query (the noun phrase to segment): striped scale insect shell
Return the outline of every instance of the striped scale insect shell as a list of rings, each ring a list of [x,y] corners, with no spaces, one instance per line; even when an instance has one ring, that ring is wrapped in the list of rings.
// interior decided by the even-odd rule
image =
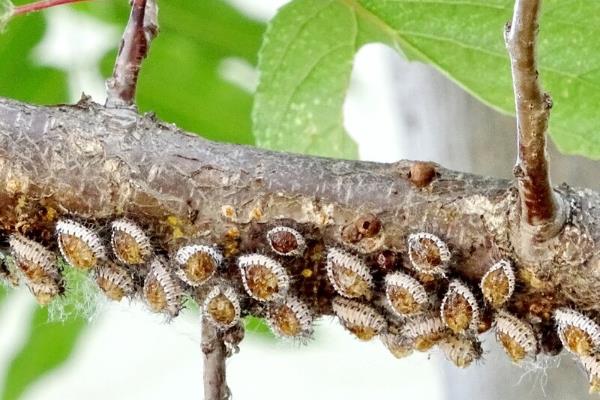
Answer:
[[[182,307],[183,293],[182,289],[177,281],[169,272],[160,258],[154,257],[150,264],[150,270],[144,281],[143,292],[143,296],[146,303],[153,312],[162,313],[166,313],[169,317],[173,317],[177,316]]]
[[[56,263],[56,256],[42,245],[19,234],[12,234],[9,239],[9,244],[18,269],[24,278],[27,286],[36,298],[37,302],[42,305],[47,305],[58,295],[64,292],[63,281]]]
[[[479,307],[475,298],[469,287],[459,280],[454,280],[449,283],[448,289],[442,301],[440,312],[442,319],[447,327],[451,329],[456,334],[468,331],[477,331],[479,320]]]
[[[114,301],[119,301],[126,297],[131,296],[135,290],[134,282],[130,273],[123,267],[110,261],[105,261],[94,270],[94,278],[98,286],[107,298]]]
[[[281,256],[301,256],[304,252],[306,248],[306,243],[304,238],[300,232],[292,228],[284,226],[278,226],[269,230],[266,235],[268,243],[272,251]]]
[[[401,329],[401,334],[412,342],[415,349],[422,352],[427,351],[442,340],[448,335],[447,330],[442,320],[438,315],[432,314],[421,314],[407,320]]]
[[[290,283],[290,279],[288,273],[278,261],[264,255],[255,253],[241,256],[238,259],[238,266],[241,274],[244,287],[247,293],[254,299],[260,301],[274,301],[279,300],[285,297],[288,291]]]
[[[179,278],[190,286],[195,287],[199,286],[207,282],[210,278],[214,276],[216,272],[223,262],[223,256],[218,250],[211,246],[194,244],[182,247],[176,252],[175,259],[177,266],[176,273]]]
[[[309,309],[305,303],[293,296],[288,296],[283,302],[273,302],[269,304],[266,319],[268,324],[273,332],[278,336],[284,338],[289,338],[305,340],[311,337],[313,332],[313,317]]]
[[[438,346],[442,351],[447,359],[460,368],[467,368],[475,361],[480,360],[483,354],[481,343],[476,336],[468,335],[450,335],[441,341]]]
[[[501,308],[510,298],[514,292],[515,284],[515,274],[510,260],[506,259],[503,259],[493,264],[483,276],[480,282],[480,287],[486,302],[496,309]]]
[[[138,225],[131,221],[123,218],[112,222],[111,225],[112,230],[111,239],[112,250],[117,260],[127,265],[140,265],[146,263],[152,255],[152,249],[149,237],[144,232]]]
[[[383,332],[387,327],[387,323],[383,316],[375,309],[369,305],[360,302],[355,300],[337,296],[332,300],[332,308],[334,313],[338,318],[343,326],[360,340],[366,341],[370,340],[375,336]]]
[[[398,359],[406,357],[413,353],[413,343],[401,334],[393,333],[383,333],[379,336],[381,341],[394,357],[398,358]]]
[[[425,232],[410,234],[408,238],[408,254],[412,267],[418,272],[425,274],[438,275],[445,276],[451,256],[449,249],[445,242],[437,236],[433,234]]]
[[[412,277],[402,272],[397,272],[386,275],[385,282],[386,298],[393,312],[400,316],[407,316],[419,314],[426,309],[428,301],[428,296],[423,285],[418,281]]]
[[[205,320],[220,330],[225,330],[230,328],[237,324],[240,318],[241,310],[239,298],[235,290],[230,286],[224,283],[215,286],[210,290],[205,299],[202,307]]]
[[[342,296],[348,298],[356,298],[363,297],[369,300],[372,296],[373,280],[370,270],[367,266],[360,258],[338,248],[333,247],[328,249],[327,256],[326,269],[328,278],[337,293]]]
[[[579,357],[582,364],[588,376],[589,382],[589,393],[600,393],[600,353],[595,353],[591,355],[586,355]]]
[[[590,318],[573,309],[564,307],[554,310],[554,318],[556,322],[556,328],[560,339],[565,348],[574,354],[581,356],[594,354],[600,351],[600,328],[597,323]]]
[[[69,219],[62,219],[57,222],[55,229],[59,248],[61,254],[68,263],[75,268],[82,270],[88,270],[96,267],[98,263],[106,259],[106,250],[100,238],[94,231],[79,223]]]
[[[495,321],[495,327],[497,340],[501,343],[510,359],[517,364],[526,359],[534,359],[538,351],[538,344],[534,330],[530,324],[521,320],[507,311],[501,310],[496,314]]]

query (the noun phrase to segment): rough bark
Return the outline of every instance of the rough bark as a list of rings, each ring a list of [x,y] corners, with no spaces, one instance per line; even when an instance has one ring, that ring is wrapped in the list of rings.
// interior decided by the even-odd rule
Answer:
[[[147,229],[154,239],[158,251],[168,253],[183,242],[198,239],[222,246],[227,257],[231,282],[240,282],[232,259],[237,253],[265,250],[264,231],[284,221],[305,233],[309,246],[304,258],[291,262],[288,267],[297,280],[296,290],[317,314],[330,313],[331,289],[323,273],[324,248],[331,245],[344,246],[364,255],[371,266],[382,252],[405,262],[407,234],[417,231],[431,231],[445,239],[453,251],[452,272],[475,284],[493,259],[501,255],[515,260],[519,278],[518,290],[509,308],[535,322],[551,324],[549,310],[565,303],[596,313],[600,310],[596,294],[600,286],[599,226],[600,218],[600,194],[563,185],[556,189],[571,209],[566,225],[555,238],[532,246],[521,234],[517,190],[513,182],[450,171],[438,166],[432,182],[419,188],[410,180],[411,160],[389,164],[336,160],[271,152],[248,147],[210,142],[129,110],[111,110],[85,101],[76,106],[38,107],[4,99],[0,101],[0,224],[4,233],[19,231],[53,245],[53,224],[60,215],[73,215],[102,227],[114,217],[128,215]],[[343,228],[367,214],[375,215],[382,227],[374,237],[345,238]],[[246,308],[260,314],[262,308],[250,302]],[[301,274],[308,267],[316,273]]]

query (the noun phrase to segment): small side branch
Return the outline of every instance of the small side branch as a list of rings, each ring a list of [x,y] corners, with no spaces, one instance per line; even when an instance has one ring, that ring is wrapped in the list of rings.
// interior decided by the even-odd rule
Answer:
[[[536,59],[536,43],[541,0],[516,0],[512,22],[507,25],[505,39],[511,62],[518,130],[518,156],[514,172],[518,180],[522,218],[526,225],[537,228],[537,234],[544,238],[555,235],[562,226],[564,219],[560,203],[551,185],[546,147],[546,135],[552,102],[550,96],[542,90],[539,82]]]
[[[107,80],[107,97],[106,106],[115,108],[132,106],[134,102],[138,77],[142,61],[148,54],[150,43],[158,33],[157,12],[156,0],[132,0],[132,7],[130,17],[124,32],[118,54],[116,59],[112,77]]]
[[[86,1],[89,0],[43,0],[35,2],[15,7],[13,10],[12,15],[22,15],[43,10],[49,8],[61,5]]]
[[[202,328],[202,350],[204,354],[204,371],[203,375],[204,387],[204,400],[225,400],[230,398],[230,392],[226,382],[226,360],[228,353],[225,342],[224,334],[213,327],[210,323],[203,321]]]

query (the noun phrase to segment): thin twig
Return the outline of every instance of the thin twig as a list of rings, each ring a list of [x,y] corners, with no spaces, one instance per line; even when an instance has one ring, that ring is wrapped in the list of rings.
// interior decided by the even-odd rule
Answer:
[[[557,233],[564,221],[561,205],[551,185],[546,148],[546,135],[552,102],[550,96],[542,90],[539,82],[536,61],[536,40],[539,26],[538,21],[542,0],[516,0],[512,22],[506,28],[505,39],[511,62],[518,130],[518,156],[514,172],[518,179],[523,221],[530,226],[539,228],[537,233],[547,237]]]
[[[202,329],[202,350],[204,354],[204,371],[203,375],[204,385],[204,400],[224,400],[230,398],[230,392],[226,382],[226,367],[225,363],[228,353],[225,343],[224,334],[207,322],[203,320]]]
[[[61,5],[81,2],[90,0],[42,0],[36,2],[15,7],[13,10],[12,15],[22,15],[43,10],[49,8]]]
[[[135,95],[138,77],[142,61],[148,54],[150,43],[158,33],[157,12],[156,0],[133,0],[130,17],[124,32],[118,54],[116,59],[112,77],[107,80],[107,97],[106,106],[111,107],[128,107],[134,104]]]

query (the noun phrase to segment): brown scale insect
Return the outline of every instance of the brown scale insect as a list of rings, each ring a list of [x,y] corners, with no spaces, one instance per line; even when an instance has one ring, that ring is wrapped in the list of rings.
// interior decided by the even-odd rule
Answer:
[[[266,237],[272,251],[281,256],[301,256],[304,252],[306,248],[306,243],[301,233],[291,228],[283,226],[278,226],[268,231]]]
[[[62,279],[56,264],[56,259],[55,255],[40,244],[19,234],[12,234],[9,239],[9,244],[18,269],[22,273],[27,285],[38,301],[42,305],[47,305],[58,295],[63,293],[64,289]]]
[[[233,288],[225,284],[221,284],[214,287],[207,295],[202,306],[205,319],[214,326],[221,330],[226,330],[236,325],[240,318],[241,313],[241,309],[238,296]]]
[[[110,261],[106,261],[99,266],[94,270],[94,277],[97,284],[104,294],[105,296],[114,301],[120,301],[124,297],[128,297],[132,295],[135,289],[133,280],[130,273],[124,268]]]
[[[190,245],[182,247],[178,250],[175,256],[177,267],[176,273],[179,278],[190,286],[195,287],[199,286],[207,282],[216,272],[222,263],[223,257],[220,252],[211,246],[201,245]]]
[[[454,333],[463,333],[467,331],[477,331],[479,323],[479,308],[476,300],[472,292],[465,284],[458,280],[453,280],[449,285],[448,289],[442,301],[440,313],[443,321]]]
[[[112,229],[111,242],[114,255],[119,261],[127,265],[141,265],[148,261],[152,253],[152,248],[148,237],[138,225],[126,219],[121,219],[113,221],[111,225]]]
[[[371,340],[375,336],[384,331],[387,327],[387,323],[383,316],[376,310],[372,307],[358,301],[338,296],[333,299],[332,305],[333,311],[340,321],[342,325],[359,339],[365,341]]]
[[[177,316],[182,306],[182,301],[183,291],[175,279],[169,273],[163,263],[159,258],[155,257],[150,264],[150,271],[145,279],[143,289],[143,295],[146,302],[150,309],[154,312],[160,312],[165,313],[171,317]]]
[[[388,333],[384,333],[380,335],[380,339],[385,346],[390,352],[395,357],[399,359],[409,356],[413,353],[413,344],[411,341],[399,334]]]
[[[515,284],[515,276],[513,268],[510,261],[506,259],[502,259],[492,265],[482,278],[480,282],[480,287],[484,297],[485,301],[495,308],[500,308],[508,301],[514,292]]]
[[[267,315],[267,322],[273,332],[278,336],[284,338],[293,338],[305,340],[311,337],[313,332],[312,324],[313,322],[313,317],[306,304],[294,297],[289,296],[282,303],[274,302],[269,305]]]
[[[60,253],[71,266],[81,270],[88,270],[95,267],[99,261],[106,260],[106,251],[99,236],[92,230],[77,222],[66,219],[60,219],[55,226]]]
[[[584,315],[572,309],[564,308],[555,309],[554,314],[558,334],[563,346],[573,353],[580,356],[593,354],[600,350],[600,328],[596,322]]]
[[[448,335],[446,327],[440,317],[436,315],[426,314],[422,314],[407,320],[401,330],[403,335],[412,342],[415,349],[422,352],[427,351],[442,340]]]
[[[505,351],[509,357],[514,363],[518,363],[527,358],[534,358],[538,351],[538,345],[535,333],[530,324],[523,321],[511,314],[505,311],[499,311],[495,319],[496,338],[503,346]]]
[[[254,299],[260,301],[271,301],[281,299],[285,297],[289,288],[289,276],[287,272],[280,263],[266,256],[259,254],[250,254],[238,257],[238,266],[240,270],[245,290]]]
[[[424,287],[421,283],[412,277],[401,272],[396,272],[391,274],[386,275],[385,280],[386,298],[392,310],[399,316],[408,316],[417,314],[423,312],[427,306],[428,297]]]
[[[369,300],[372,296],[373,281],[371,273],[369,269],[363,261],[359,258],[338,248],[329,248],[327,254],[327,259],[326,268],[328,279],[338,294],[347,298],[353,298],[364,297]]]
[[[448,360],[455,364],[458,368],[467,368],[475,361],[480,360],[483,354],[480,341],[475,336],[467,335],[452,335],[447,337],[439,343],[439,347],[443,352]]]
[[[423,232],[410,234],[408,238],[408,254],[412,267],[418,272],[425,274],[438,275],[445,276],[451,256],[451,254],[446,243],[434,234]]]
[[[589,393],[600,393],[600,353],[596,353],[591,355],[585,355],[580,357],[580,360],[586,371],[588,376],[589,382]]]

